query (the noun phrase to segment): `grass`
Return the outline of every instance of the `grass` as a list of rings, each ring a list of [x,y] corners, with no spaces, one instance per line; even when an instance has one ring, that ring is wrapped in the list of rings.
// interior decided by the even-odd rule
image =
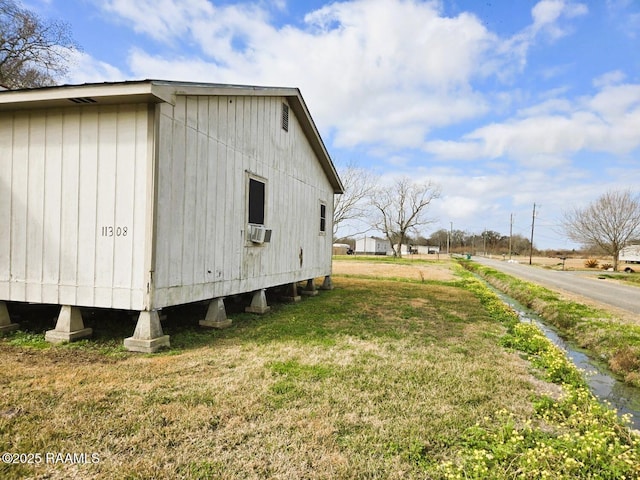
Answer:
[[[20,453],[84,453],[99,462],[0,465],[1,478],[198,478],[250,479],[379,478],[490,478],[542,478],[552,471],[559,478],[634,478],[639,474],[640,452],[636,438],[612,411],[600,406],[582,387],[577,372],[558,377],[547,372],[573,370],[561,354],[533,332],[519,332],[516,316],[471,274],[461,271],[454,282],[428,282],[334,276],[335,289],[296,304],[276,305],[267,316],[233,314],[234,327],[221,331],[199,331],[185,311],[170,317],[166,325],[172,336],[172,350],[155,355],[139,355],[108,348],[112,339],[96,340],[69,346],[44,346],[18,333],[0,342],[0,360],[4,372],[0,380],[0,451]]]
[[[603,277],[617,280],[634,285],[640,285],[640,275],[633,273],[629,274],[629,273],[624,274],[612,273],[602,273]],[[640,268],[636,267],[634,270],[640,271]]]
[[[640,325],[627,323],[615,318],[609,313],[586,305],[564,299],[559,294],[540,286],[516,278],[474,262],[461,262],[464,267],[479,274],[490,283],[533,310],[546,320],[559,329],[561,333],[592,354],[606,362],[611,370],[629,384],[640,387]]]

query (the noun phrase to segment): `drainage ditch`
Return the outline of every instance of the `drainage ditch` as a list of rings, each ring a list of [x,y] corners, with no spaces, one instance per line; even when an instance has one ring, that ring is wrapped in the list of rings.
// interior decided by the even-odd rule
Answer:
[[[583,373],[590,390],[598,400],[608,404],[617,411],[619,415],[628,415],[631,420],[630,427],[636,430],[640,430],[640,389],[618,380],[612,372],[602,363],[591,357],[583,350],[565,339],[553,328],[544,323],[544,319],[522,305],[512,298],[498,290],[488,285],[501,300],[517,312],[521,322],[532,323],[538,327],[552,343],[564,351],[567,356]]]

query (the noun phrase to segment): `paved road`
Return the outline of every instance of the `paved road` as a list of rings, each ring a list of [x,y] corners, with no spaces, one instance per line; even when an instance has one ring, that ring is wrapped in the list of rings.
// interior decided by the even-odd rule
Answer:
[[[549,270],[520,263],[512,263],[505,261],[480,257],[473,257],[474,261],[511,275],[533,283],[537,283],[550,289],[561,290],[585,297],[602,304],[612,306],[636,314],[640,314],[640,287],[623,285],[611,280],[599,279],[597,274],[586,272]]]

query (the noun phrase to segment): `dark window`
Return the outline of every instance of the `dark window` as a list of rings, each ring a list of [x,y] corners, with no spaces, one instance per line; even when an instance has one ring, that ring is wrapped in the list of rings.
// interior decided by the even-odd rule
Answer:
[[[282,106],[282,128],[286,131],[288,131],[289,123],[289,107],[288,105],[283,103]]]
[[[249,201],[248,222],[251,224],[255,224],[264,225],[265,199],[265,183],[251,178],[249,180]]]
[[[320,204],[320,232],[325,232],[326,230],[326,205],[324,204]]]

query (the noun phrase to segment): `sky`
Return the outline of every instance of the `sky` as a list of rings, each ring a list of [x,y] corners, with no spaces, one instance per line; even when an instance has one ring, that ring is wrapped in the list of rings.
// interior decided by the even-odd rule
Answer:
[[[25,0],[22,5],[46,19],[64,20],[82,51],[75,56],[65,83],[157,79],[299,88],[338,171],[350,164],[373,171],[383,186],[402,176],[438,185],[442,193],[427,212],[434,221],[420,232],[425,236],[440,228],[479,233],[486,229],[509,235],[512,220],[512,232],[530,238],[535,203],[534,246],[543,249],[577,248],[562,230],[562,214],[570,208],[585,206],[607,191],[628,189],[637,194],[640,176],[640,0],[539,1],[517,0],[358,0],[330,1],[258,0],[250,1],[182,0]]]

